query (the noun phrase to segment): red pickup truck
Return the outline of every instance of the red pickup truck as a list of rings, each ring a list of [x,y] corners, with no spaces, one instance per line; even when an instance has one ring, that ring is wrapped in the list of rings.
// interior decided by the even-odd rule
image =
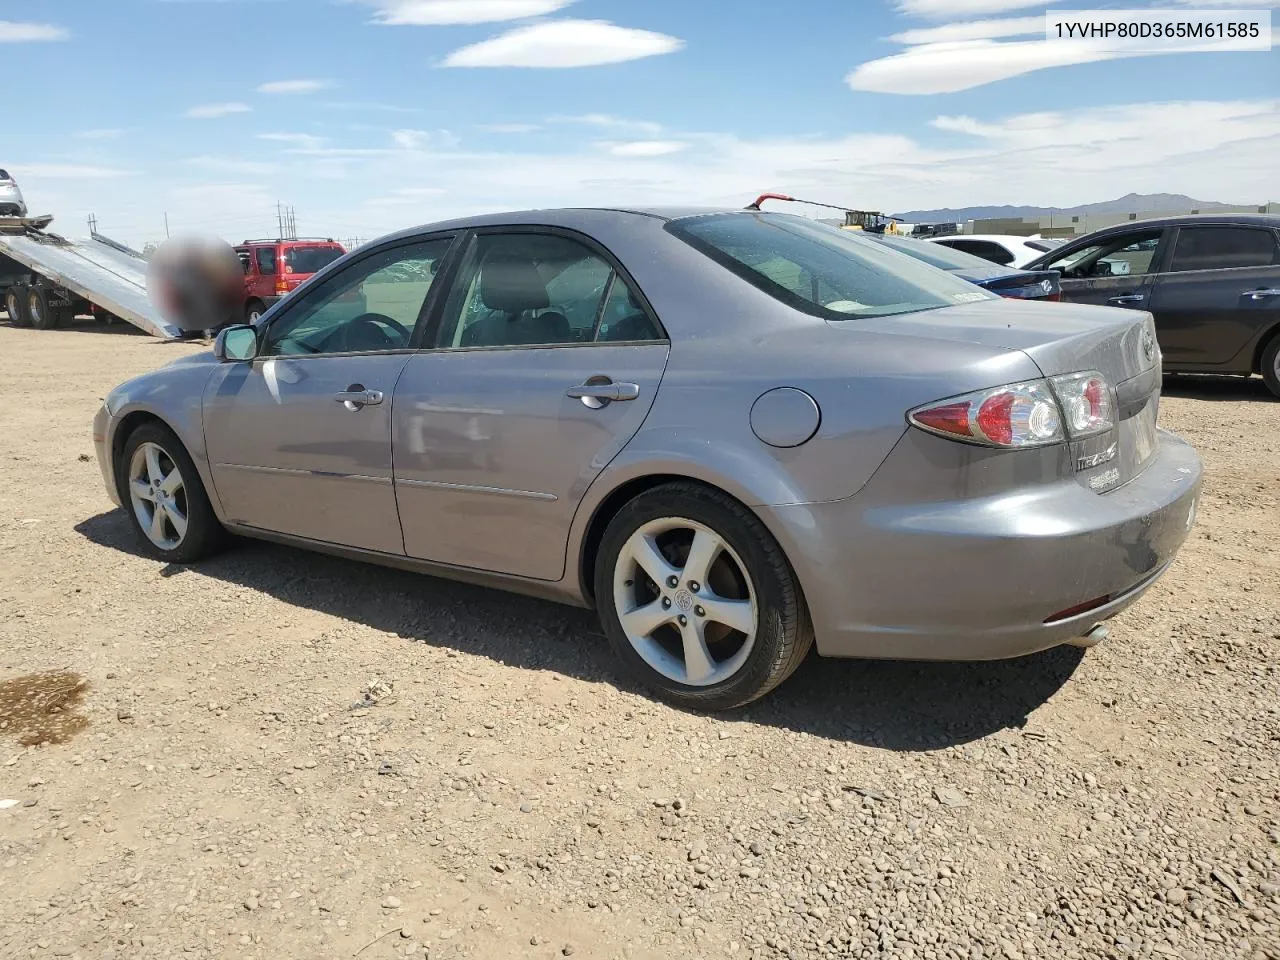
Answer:
[[[235,248],[244,270],[244,314],[247,322],[252,323],[273,304],[324,267],[345,254],[344,248],[332,239],[270,239],[246,241]]]

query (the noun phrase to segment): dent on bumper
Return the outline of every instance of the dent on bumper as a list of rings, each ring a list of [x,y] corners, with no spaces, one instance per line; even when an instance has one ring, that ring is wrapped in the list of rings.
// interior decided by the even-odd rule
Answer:
[[[93,423],[93,438],[97,460],[108,495],[116,506],[123,506],[115,481],[110,453],[110,416],[107,406],[103,403],[96,414]]]
[[[841,502],[766,508],[764,518],[791,557],[810,606],[819,652],[825,656],[936,660],[980,660],[1013,657],[1053,647],[1081,635],[1136,601],[1168,568],[1192,527],[1201,480],[1201,462],[1192,447],[1173,435],[1161,432],[1159,453],[1138,477],[1110,493],[1098,496],[1071,479],[995,496],[917,504],[894,503],[892,485],[873,482],[855,497]],[[1058,612],[1104,597],[1107,601],[1080,614],[1045,623]]]

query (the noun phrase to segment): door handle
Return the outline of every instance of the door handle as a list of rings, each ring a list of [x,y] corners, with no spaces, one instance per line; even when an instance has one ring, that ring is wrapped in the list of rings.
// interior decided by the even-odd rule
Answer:
[[[638,398],[640,389],[638,384],[623,382],[612,382],[602,378],[594,378],[578,386],[572,387],[566,391],[566,396],[576,399],[581,399],[585,406],[597,409],[610,402],[630,401]]]
[[[1145,294],[1133,294],[1129,295],[1121,295],[1112,297],[1108,299],[1108,303],[1115,304],[1127,304],[1144,302],[1145,298]]]
[[[350,385],[346,390],[334,395],[334,401],[344,404],[349,411],[357,411],[368,405],[377,405],[383,403],[383,392],[374,390],[368,390],[358,384]]]
[[[1261,300],[1266,298],[1280,296],[1280,288],[1261,288],[1244,292],[1252,300]]]

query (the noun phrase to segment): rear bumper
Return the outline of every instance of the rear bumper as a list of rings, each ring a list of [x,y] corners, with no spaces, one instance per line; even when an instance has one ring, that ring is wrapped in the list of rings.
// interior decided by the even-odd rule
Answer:
[[[1201,463],[1195,450],[1174,435],[1161,431],[1158,452],[1139,476],[1107,494],[1095,494],[1072,479],[1033,485],[1002,494],[904,504],[895,480],[875,478],[855,497],[839,502],[762,508],[762,515],[792,560],[813,616],[819,652],[825,656],[931,660],[984,660],[1014,657],[1056,646],[1081,636],[1135,602],[1168,568],[1192,527],[1201,481]],[[1097,605],[1077,615],[1054,616],[1091,600]]]

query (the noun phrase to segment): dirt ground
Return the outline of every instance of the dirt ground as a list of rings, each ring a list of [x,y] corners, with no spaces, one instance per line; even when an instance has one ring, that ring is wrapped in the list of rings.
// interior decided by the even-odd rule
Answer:
[[[1200,448],[1208,475],[1197,527],[1174,569],[1089,653],[1064,649],[1004,664],[954,665],[812,661],[766,701],[726,718],[689,715],[652,702],[622,676],[588,612],[250,542],[196,569],[170,569],[135,553],[123,514],[110,506],[93,455],[89,420],[110,387],[190,350],[112,328],[42,332],[0,327],[0,957],[159,958],[621,957],[1280,958],[1280,409],[1258,381],[1169,383],[1160,419]]]

